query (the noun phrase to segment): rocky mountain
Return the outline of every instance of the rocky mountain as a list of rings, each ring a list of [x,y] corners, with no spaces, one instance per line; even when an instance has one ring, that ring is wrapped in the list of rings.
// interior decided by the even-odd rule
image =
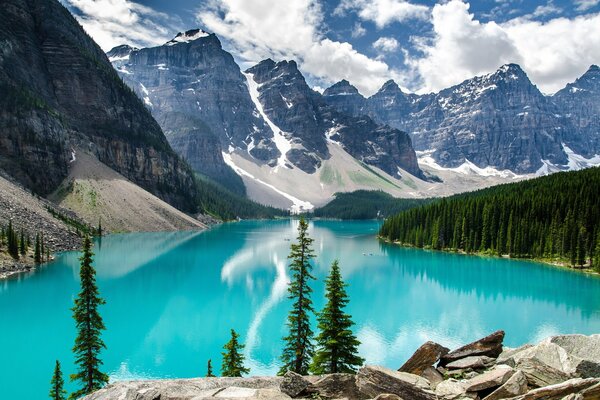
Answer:
[[[548,165],[565,166],[570,162],[562,143],[567,144],[580,154],[589,154],[581,149],[587,141],[578,136],[566,109],[549,97],[543,95],[531,82],[523,70],[516,64],[506,64],[494,73],[469,79],[460,84],[433,94],[422,95],[406,94],[392,80],[385,83],[379,92],[367,99],[359,95],[348,82],[342,81],[323,92],[325,101],[343,111],[359,115],[368,115],[377,121],[410,132],[415,148],[437,165],[446,168],[455,168],[468,163],[480,168],[492,167],[497,170],[509,170],[518,174],[533,173]],[[349,97],[344,93],[353,93]],[[594,112],[589,110],[588,116]]]
[[[195,209],[194,191],[195,185],[191,170],[171,148],[159,126],[143,103],[121,80],[104,53],[84,31],[71,14],[57,0],[4,0],[0,9],[0,125],[0,167],[27,187],[41,194],[47,194],[54,190],[67,175],[69,163],[73,160],[73,149],[77,147],[93,154],[97,159],[135,183],[178,207],[191,211]]]
[[[270,190],[281,186],[271,181],[273,173],[314,175],[321,170],[324,162],[331,159],[330,145],[337,145],[359,163],[377,168],[396,179],[401,179],[404,171],[418,178],[424,178],[408,135],[400,130],[378,124],[366,115],[353,116],[338,110],[325,102],[320,94],[309,87],[294,61],[281,61],[265,60],[242,73],[232,56],[223,49],[216,35],[197,29],[178,34],[173,40],[155,48],[135,49],[128,46],[119,46],[107,53],[119,75],[143,100],[163,129],[172,147],[187,160],[195,170],[214,179],[239,193],[247,189],[240,183],[242,179],[248,180],[250,175]],[[240,168],[231,156],[233,152],[261,170],[261,179]]]
[[[577,151],[577,153],[590,158],[600,153],[600,68],[596,65],[592,65],[584,75],[555,94],[552,98],[563,114],[570,121],[574,128],[574,135],[566,139],[566,141],[572,149]]]

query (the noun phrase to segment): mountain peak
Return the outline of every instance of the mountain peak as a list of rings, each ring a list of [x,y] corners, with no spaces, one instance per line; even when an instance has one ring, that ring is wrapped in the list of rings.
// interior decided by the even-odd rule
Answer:
[[[392,92],[395,93],[400,92],[398,93],[403,93],[401,89],[394,80],[390,79],[383,84],[378,93],[382,93],[386,92],[388,93]]]
[[[114,47],[106,53],[108,58],[111,62],[128,60],[132,52],[139,50],[138,48],[125,44]]]
[[[360,94],[357,88],[350,84],[345,78],[326,89],[323,93],[324,96],[355,95]]]
[[[189,43],[198,39],[210,36],[210,34],[201,29],[194,29],[183,32],[180,32],[171,40],[164,44],[170,46],[175,45],[181,43]]]
[[[502,65],[495,73],[490,75],[495,76],[505,79],[511,79],[516,80],[524,78],[528,78],[525,72],[518,64],[513,63],[510,63]]]

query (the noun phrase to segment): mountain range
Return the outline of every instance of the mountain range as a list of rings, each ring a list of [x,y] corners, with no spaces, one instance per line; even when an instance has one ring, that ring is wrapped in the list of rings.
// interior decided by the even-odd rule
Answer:
[[[490,74],[473,78],[440,92],[421,95],[406,93],[393,81],[387,81],[375,95],[366,98],[346,80],[336,83],[321,94],[310,88],[295,61],[264,60],[243,72],[231,54],[224,50],[216,35],[196,29],[181,33],[162,46],[139,49],[124,45],[112,49],[107,55],[122,78],[143,100],[163,129],[172,147],[187,160],[196,171],[219,182],[233,191],[276,206],[306,209],[323,202],[336,192],[360,189],[382,189],[396,195],[421,197],[444,194],[528,176],[584,167],[600,162],[599,120],[600,72],[594,65],[580,78],[553,96],[542,94],[517,64],[507,64]]]

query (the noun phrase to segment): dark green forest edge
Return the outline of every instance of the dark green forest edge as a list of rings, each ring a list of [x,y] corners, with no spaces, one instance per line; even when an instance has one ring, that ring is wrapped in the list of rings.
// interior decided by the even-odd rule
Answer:
[[[438,200],[430,204],[404,211],[386,220],[379,233],[381,238],[398,244],[430,249],[534,259],[554,264],[593,268],[596,272],[600,272],[600,167],[574,172],[565,172],[521,182],[502,185]]]
[[[313,217],[348,220],[353,219],[370,219],[385,218],[405,210],[430,203],[433,199],[404,199],[396,198],[389,194],[382,191],[378,191],[359,190],[349,193],[335,193],[335,199],[323,206],[314,210]]]

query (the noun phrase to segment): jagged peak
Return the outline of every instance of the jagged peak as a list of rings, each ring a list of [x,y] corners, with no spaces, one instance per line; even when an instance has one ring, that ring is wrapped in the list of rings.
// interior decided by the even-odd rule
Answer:
[[[378,92],[379,93],[391,93],[389,92],[397,93],[395,92],[403,93],[402,89],[399,86],[392,78],[384,83]]]
[[[123,45],[119,45],[113,48],[106,53],[107,56],[111,62],[118,61],[124,61],[129,59],[131,52],[139,50],[137,47],[133,47],[124,43]]]
[[[198,29],[193,29],[183,32],[179,32],[174,38],[169,41],[164,44],[170,46],[175,45],[181,43],[189,43],[196,40],[214,35],[207,32],[201,29],[197,28]]]
[[[498,77],[504,79],[510,79],[514,80],[523,79],[523,78],[528,79],[527,75],[520,65],[513,63],[503,64],[497,71],[488,76]]]
[[[342,80],[334,84],[325,90],[323,93],[324,96],[345,95],[360,95],[358,89],[354,86],[346,79],[342,79]]]

